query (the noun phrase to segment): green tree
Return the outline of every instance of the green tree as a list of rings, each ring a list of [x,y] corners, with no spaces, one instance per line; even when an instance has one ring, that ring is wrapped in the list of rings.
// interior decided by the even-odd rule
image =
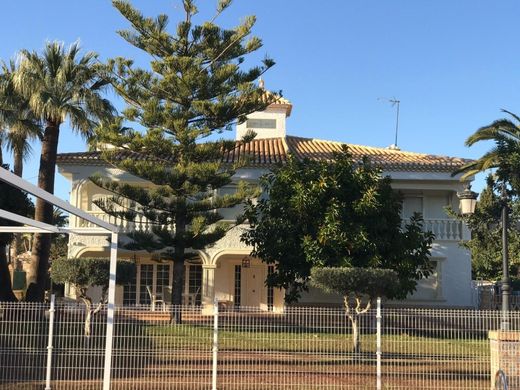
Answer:
[[[360,351],[358,320],[359,316],[365,313],[370,309],[372,300],[379,297],[390,297],[398,295],[400,287],[399,276],[394,270],[371,268],[321,267],[311,269],[311,284],[316,287],[328,293],[334,293],[343,296],[344,306],[346,314],[352,326],[352,335],[353,349],[356,353]],[[363,300],[365,300],[365,305],[363,308]]]
[[[4,209],[20,215],[27,215],[31,208],[31,203],[26,194],[5,182],[0,181],[0,209]],[[8,267],[8,263],[6,247],[12,240],[14,235],[9,233],[2,233],[0,236],[0,301],[15,301],[17,300],[12,290],[11,276]],[[16,226],[17,224],[11,221],[0,218],[0,226]],[[8,169],[8,166],[2,165],[0,160],[0,164],[4,169]]]
[[[471,216],[462,216],[451,211],[452,215],[467,224],[471,232],[471,239],[462,243],[471,253],[473,279],[498,280],[502,279],[502,230],[501,223],[502,200],[495,179],[490,175],[487,179],[487,185],[481,193],[474,212]],[[509,227],[508,232],[510,273],[513,279],[520,279],[520,259],[518,255],[520,251],[520,233],[517,229],[520,222],[520,203],[517,196],[513,196],[509,202]]]
[[[38,186],[50,193],[54,192],[56,158],[60,129],[64,121],[68,120],[72,129],[85,137],[90,137],[98,119],[107,119],[113,114],[113,108],[109,101],[103,98],[101,94],[108,82],[98,77],[97,54],[89,52],[81,57],[79,45],[75,43],[66,50],[61,42],[47,43],[41,55],[36,52],[22,50],[20,66],[14,77],[15,88],[29,101],[30,108],[41,121],[44,127],[38,177]],[[32,271],[29,276],[30,281],[27,300],[43,300],[45,288],[48,284],[48,271],[51,236],[44,234],[35,234],[33,245]],[[36,199],[35,220],[48,223],[52,222],[53,206],[40,199]]]
[[[507,113],[512,119],[505,118],[497,120],[476,130],[466,141],[466,146],[470,147],[481,142],[492,141],[495,145],[479,159],[468,163],[453,174],[463,173],[462,180],[465,180],[474,175],[491,169],[495,170],[496,181],[509,184],[516,195],[520,194],[520,117],[510,111],[502,110],[502,112]]]
[[[107,301],[110,273],[109,271],[110,263],[109,259],[103,258],[80,258],[68,259],[63,257],[54,259],[51,269],[51,278],[53,282],[60,284],[68,283],[75,288],[77,299],[82,301],[85,305],[85,336],[90,336],[90,326],[92,316],[98,313]],[[122,285],[130,283],[135,273],[135,263],[123,260],[117,260],[116,284]],[[91,286],[100,286],[102,289],[101,299],[95,308],[92,307],[92,298],[86,294]]]
[[[429,257],[433,234],[423,231],[421,216],[416,215],[407,223],[403,223],[400,215],[402,204],[400,195],[392,190],[390,177],[381,177],[381,170],[373,166],[366,159],[360,163],[353,161],[345,146],[342,152],[336,154],[333,162],[322,161],[289,159],[288,163],[262,178],[261,183],[266,196],[257,203],[249,202],[245,215],[249,220],[250,228],[241,238],[253,248],[252,254],[269,264],[276,264],[275,271],[267,277],[266,283],[270,286],[285,288],[289,302],[298,298],[301,291],[306,289],[312,267],[378,268],[395,270],[399,278],[400,286],[390,298],[404,298],[416,288],[416,281],[431,274],[432,266]]]
[[[204,248],[224,236],[232,225],[222,223],[218,209],[237,205],[255,194],[255,189],[243,183],[239,183],[237,192],[233,195],[217,196],[215,191],[230,183],[236,168],[246,161],[234,166],[222,164],[222,155],[236,147],[236,141],[208,141],[207,137],[230,129],[234,123],[244,121],[248,113],[264,109],[271,102],[254,82],[274,63],[266,58],[262,65],[242,71],[243,58],[261,47],[261,40],[250,35],[256,18],[248,17],[235,29],[223,29],[214,23],[215,18],[228,7],[230,0],[218,1],[216,17],[199,25],[192,22],[198,10],[191,0],[183,0],[185,16],[170,35],[167,29],[168,18],[165,14],[152,18],[145,17],[126,1],[113,1],[114,6],[131,23],[131,29],[118,32],[126,41],[150,55],[150,69],[135,68],[131,60],[120,58],[109,61],[107,74],[116,90],[128,104],[122,119],[98,128],[97,144],[112,144],[116,149],[104,149],[102,156],[111,164],[153,184],[151,188],[111,181],[98,177],[92,178],[95,183],[115,194],[97,204],[108,213],[131,221],[139,214],[151,221],[152,231],[129,234],[132,242],[127,248],[161,252],[173,261],[174,271],[172,302],[175,306],[181,304],[185,259],[194,256],[195,250]],[[125,127],[125,121],[134,123],[141,131]],[[249,142],[253,135],[248,135],[242,142]],[[174,319],[180,322],[180,313]]]
[[[23,164],[29,157],[32,151],[31,142],[41,137],[41,127],[38,119],[30,108],[28,100],[17,91],[14,84],[14,76],[18,68],[13,60],[7,64],[3,62],[0,72],[0,134],[0,149],[2,142],[13,155],[13,172],[22,178],[23,172]],[[21,234],[15,234],[13,241],[10,246],[10,252],[12,260],[17,257],[21,239]]]
[[[519,260],[517,256],[519,248],[519,235],[517,231],[517,224],[520,214],[520,207],[518,199],[520,192],[520,117],[510,111],[502,110],[509,118],[498,119],[490,124],[480,128],[466,140],[466,146],[472,146],[481,142],[492,141],[495,145],[480,158],[465,165],[452,175],[463,173],[462,181],[478,173],[491,170],[493,174],[489,177],[486,189],[482,192],[474,215],[467,217],[458,216],[466,220],[472,233],[472,239],[464,244],[472,252],[473,272],[475,278],[497,279],[501,273],[501,236],[500,215],[504,201],[497,194],[506,191],[508,215],[510,222],[508,228],[509,247],[511,271],[512,275],[519,276]]]
[[[16,74],[17,68],[13,60],[8,63],[2,64],[0,74],[0,131],[4,131],[6,146],[13,154],[13,172],[17,175],[21,177],[23,173],[23,163],[30,155],[32,150],[30,142],[41,137],[41,127],[38,119],[30,108],[28,99],[21,95],[16,89],[14,83],[14,75]]]

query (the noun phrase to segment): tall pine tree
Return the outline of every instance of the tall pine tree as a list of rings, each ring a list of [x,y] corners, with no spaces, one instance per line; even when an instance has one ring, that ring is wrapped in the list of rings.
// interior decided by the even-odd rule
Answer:
[[[113,5],[131,23],[131,29],[118,32],[126,41],[150,55],[150,69],[135,68],[131,59],[119,58],[108,61],[106,72],[117,92],[123,97],[127,106],[118,122],[101,126],[97,132],[99,144],[112,144],[116,149],[102,149],[102,157],[110,163],[154,185],[149,187],[114,181],[99,177],[91,178],[98,185],[114,195],[97,202],[99,207],[110,214],[129,220],[143,215],[151,222],[152,230],[145,232],[135,232],[129,235],[132,241],[127,248],[161,252],[173,260],[174,268],[172,304],[180,306],[184,281],[184,261],[194,255],[194,251],[210,245],[224,236],[231,226],[222,222],[217,209],[235,206],[256,193],[256,189],[240,182],[234,195],[217,196],[218,189],[229,184],[235,171],[245,160],[234,166],[224,165],[222,161],[223,154],[237,147],[237,141],[208,141],[207,137],[231,129],[233,124],[243,122],[249,113],[263,109],[272,101],[254,82],[275,63],[269,58],[264,59],[262,65],[242,71],[243,57],[257,50],[262,46],[260,39],[250,35],[256,17],[248,17],[235,29],[223,29],[213,22],[230,4],[231,0],[219,0],[214,18],[199,25],[192,21],[198,11],[192,0],[183,0],[184,16],[172,35],[167,31],[168,17],[162,14],[154,18],[146,17],[125,0],[114,0]],[[250,134],[240,142],[249,142],[254,136]],[[135,129],[125,126],[129,123],[136,124]],[[175,319],[180,321],[179,312]]]

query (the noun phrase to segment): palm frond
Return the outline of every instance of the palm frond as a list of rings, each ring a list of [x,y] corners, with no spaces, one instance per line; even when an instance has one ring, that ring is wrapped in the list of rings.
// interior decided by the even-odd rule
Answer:
[[[23,49],[20,53],[21,60],[19,70],[14,78],[15,86],[20,93],[28,99],[30,107],[43,122],[52,122],[59,125],[68,118],[73,125],[74,129],[87,136],[91,133],[97,122],[95,119],[105,119],[111,116],[115,111],[110,102],[101,95],[108,84],[96,70],[97,53],[89,52],[82,55],[79,43],[75,42],[66,49],[63,43],[54,41],[47,43],[41,55]]]
[[[460,180],[466,180],[475,174],[496,168],[503,173],[511,170],[508,161],[508,157],[516,154],[520,154],[520,130],[519,126],[520,120],[519,116],[507,110],[501,110],[511,116],[512,120],[505,118],[496,120],[491,123],[476,130],[472,135],[467,138],[466,143],[467,146],[472,146],[479,142],[492,141],[496,144],[480,158],[467,164],[453,172],[452,175],[463,174]]]

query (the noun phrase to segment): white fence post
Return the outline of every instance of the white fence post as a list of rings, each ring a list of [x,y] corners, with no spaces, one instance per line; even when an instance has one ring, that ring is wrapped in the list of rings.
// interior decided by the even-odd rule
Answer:
[[[376,321],[376,371],[377,379],[376,386],[377,390],[381,390],[382,386],[381,379],[381,354],[382,356],[381,341],[382,337],[381,330],[381,318],[382,320],[381,311],[381,298],[377,298]]]
[[[103,390],[110,390],[111,367],[112,361],[113,335],[114,324],[115,304],[116,273],[117,267],[118,234],[113,232],[111,234],[110,254],[109,283],[108,297],[107,314],[106,337],[105,344],[104,371],[103,376]]]
[[[54,322],[55,302],[55,295],[52,293],[51,297],[49,313],[49,327],[48,336],[47,355],[46,378],[46,385],[45,390],[51,390],[50,381],[51,383],[51,373],[52,361],[53,339],[53,326]]]
[[[219,313],[218,306],[218,302],[216,298],[214,299],[213,316],[214,314],[213,332],[212,365],[212,390],[217,390],[217,369],[218,347],[218,317]]]

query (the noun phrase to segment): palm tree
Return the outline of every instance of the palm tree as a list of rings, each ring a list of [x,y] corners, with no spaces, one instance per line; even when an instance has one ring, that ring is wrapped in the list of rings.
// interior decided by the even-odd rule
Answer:
[[[14,61],[10,61],[8,64],[2,63],[0,67],[0,164],[3,164],[3,156],[1,150],[4,146],[13,153],[14,161],[14,173],[21,177],[23,172],[23,165],[24,161],[29,155],[31,151],[30,141],[40,136],[41,130],[37,119],[30,108],[27,100],[15,89],[13,79],[16,69]],[[3,286],[2,298],[12,300],[14,297],[11,288],[10,278],[6,256],[0,256],[0,276]],[[10,235],[5,234],[0,241],[0,253],[5,254],[6,249],[6,245],[10,244],[11,259],[16,258],[18,245],[20,240],[20,234]],[[13,243],[8,241],[14,237]]]
[[[453,173],[453,175],[463,172],[462,181],[478,173],[495,168],[497,169],[497,178],[501,181],[509,181],[514,187],[520,183],[520,173],[518,169],[520,160],[520,117],[510,111],[502,110],[502,112],[507,113],[512,119],[505,118],[497,120],[486,126],[480,128],[465,141],[466,146],[472,146],[478,142],[489,141],[493,141],[496,145],[478,159],[468,163]]]
[[[23,164],[32,152],[31,141],[41,138],[41,127],[38,119],[30,108],[28,100],[17,91],[14,86],[14,76],[17,70],[15,63],[11,60],[8,64],[3,63],[1,67],[0,80],[0,127],[4,137],[5,148],[13,153],[13,172],[22,178],[23,172]],[[21,234],[14,234],[14,239],[10,246],[11,259],[16,259],[21,239]]]
[[[14,85],[14,76],[17,70],[14,60],[7,64],[3,63],[1,67],[0,80],[0,127],[5,133],[5,142],[7,147],[13,154],[13,169],[14,173],[21,177],[23,172],[23,163],[29,156],[32,150],[30,142],[41,137],[41,127],[38,119],[34,114],[29,105],[29,101],[17,91]]]
[[[64,121],[68,120],[72,129],[87,139],[91,136],[97,120],[108,119],[112,116],[114,109],[110,102],[101,95],[108,83],[100,77],[96,63],[97,55],[91,51],[80,57],[80,48],[78,43],[74,43],[67,50],[60,42],[48,42],[41,54],[22,50],[20,66],[14,78],[15,87],[29,102],[30,107],[43,123],[44,129],[38,179],[38,186],[47,191],[53,193],[54,189],[56,160],[60,129]],[[39,301],[43,299],[45,290],[48,284],[48,271],[51,236],[44,234],[35,234],[32,253],[32,266],[36,273],[36,278],[32,275],[28,275],[30,283],[26,298],[31,301]],[[48,223],[52,222],[53,206],[37,198],[34,219]]]

